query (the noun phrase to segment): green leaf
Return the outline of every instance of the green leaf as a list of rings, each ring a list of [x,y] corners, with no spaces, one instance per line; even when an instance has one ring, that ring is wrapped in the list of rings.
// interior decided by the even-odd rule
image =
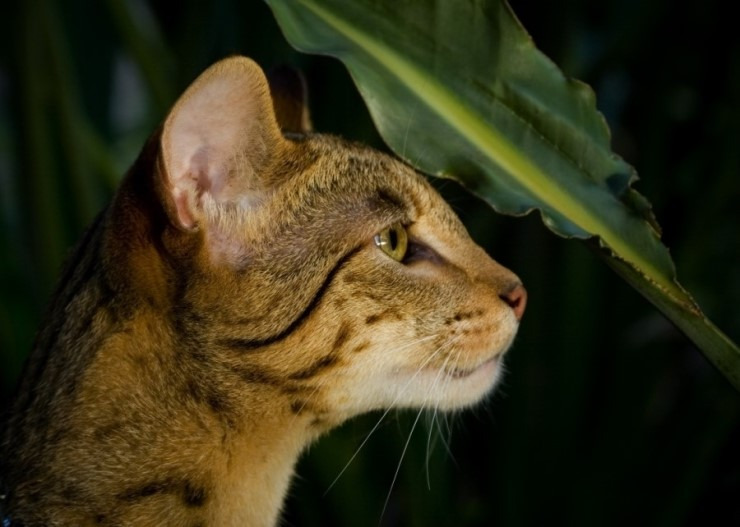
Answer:
[[[519,216],[538,209],[546,225],[560,236],[584,239],[596,238],[609,265],[653,303],[686,334],[739,390],[740,386],[740,349],[705,318],[694,301],[676,280],[673,262],[660,240],[660,232],[647,200],[629,186],[637,178],[633,169],[611,151],[609,130],[601,114],[596,110],[594,93],[586,84],[567,79],[549,59],[539,52],[504,1],[492,0],[425,1],[369,0],[267,0],[291,44],[305,52],[333,55],[344,62],[358,86],[385,141],[402,158],[426,173],[457,179],[500,212]]]

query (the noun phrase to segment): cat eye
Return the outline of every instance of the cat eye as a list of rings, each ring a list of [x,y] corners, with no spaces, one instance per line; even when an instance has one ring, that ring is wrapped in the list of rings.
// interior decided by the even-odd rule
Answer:
[[[405,228],[400,224],[395,224],[378,233],[374,239],[375,244],[386,254],[390,257],[399,262],[403,260],[406,254],[408,246],[408,235]]]

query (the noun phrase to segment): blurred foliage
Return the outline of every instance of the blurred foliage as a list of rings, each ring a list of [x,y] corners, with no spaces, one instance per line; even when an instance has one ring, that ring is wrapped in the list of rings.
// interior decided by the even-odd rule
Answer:
[[[381,521],[381,512],[416,414],[389,416],[329,492],[325,492],[380,416],[358,418],[318,442],[301,461],[286,509],[286,525],[401,526],[658,525],[662,526],[740,524],[740,397],[681,334],[580,244],[555,238],[534,218],[502,218],[449,182],[436,182],[479,241],[495,258],[521,275],[530,292],[530,302],[502,389],[482,407],[415,430]],[[308,74],[315,128],[381,146],[362,102],[343,68],[335,60],[299,55],[285,43],[266,5],[255,1],[179,2],[175,6],[137,1],[32,0],[3,5],[0,28],[0,397],[7,402],[65,254],[108,198],[145,139],[181,90],[208,64],[233,52],[251,56],[266,68],[288,62]],[[540,48],[570,75],[590,83],[612,128],[614,148],[642,174],[637,188],[652,201],[684,283],[715,322],[735,341],[740,340],[740,181],[740,37],[724,3],[714,0],[701,3],[632,0],[537,2],[517,0],[512,5]]]

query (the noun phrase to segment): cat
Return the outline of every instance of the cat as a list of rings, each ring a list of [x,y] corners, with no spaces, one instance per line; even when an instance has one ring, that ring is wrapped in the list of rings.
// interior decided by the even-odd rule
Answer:
[[[336,137],[312,133],[303,101],[296,102],[295,90],[271,89],[260,67],[246,57],[229,57],[208,68],[182,95],[127,174],[112,201],[89,228],[68,263],[20,383],[2,440],[3,526],[85,526],[90,525],[275,526],[298,457],[311,441],[354,415],[385,408],[459,409],[475,404],[493,389],[499,377],[501,358],[515,337],[526,303],[526,292],[517,276],[491,259],[471,238],[450,208],[422,176],[393,157]]]

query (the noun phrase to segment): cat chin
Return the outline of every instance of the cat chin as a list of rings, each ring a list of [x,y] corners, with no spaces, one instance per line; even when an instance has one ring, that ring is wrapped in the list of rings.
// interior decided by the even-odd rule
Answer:
[[[465,370],[454,370],[450,372],[445,371],[447,386],[443,393],[442,400],[438,406],[439,409],[449,411],[462,409],[476,404],[492,392],[502,376],[503,369],[501,356],[496,356],[473,369]]]
[[[476,367],[468,369],[443,370],[430,368],[417,373],[414,379],[406,388],[405,392],[391,405],[400,408],[418,408],[422,407],[444,411],[451,411],[460,410],[478,403],[491,393],[500,379],[503,370],[501,356],[497,355]]]

